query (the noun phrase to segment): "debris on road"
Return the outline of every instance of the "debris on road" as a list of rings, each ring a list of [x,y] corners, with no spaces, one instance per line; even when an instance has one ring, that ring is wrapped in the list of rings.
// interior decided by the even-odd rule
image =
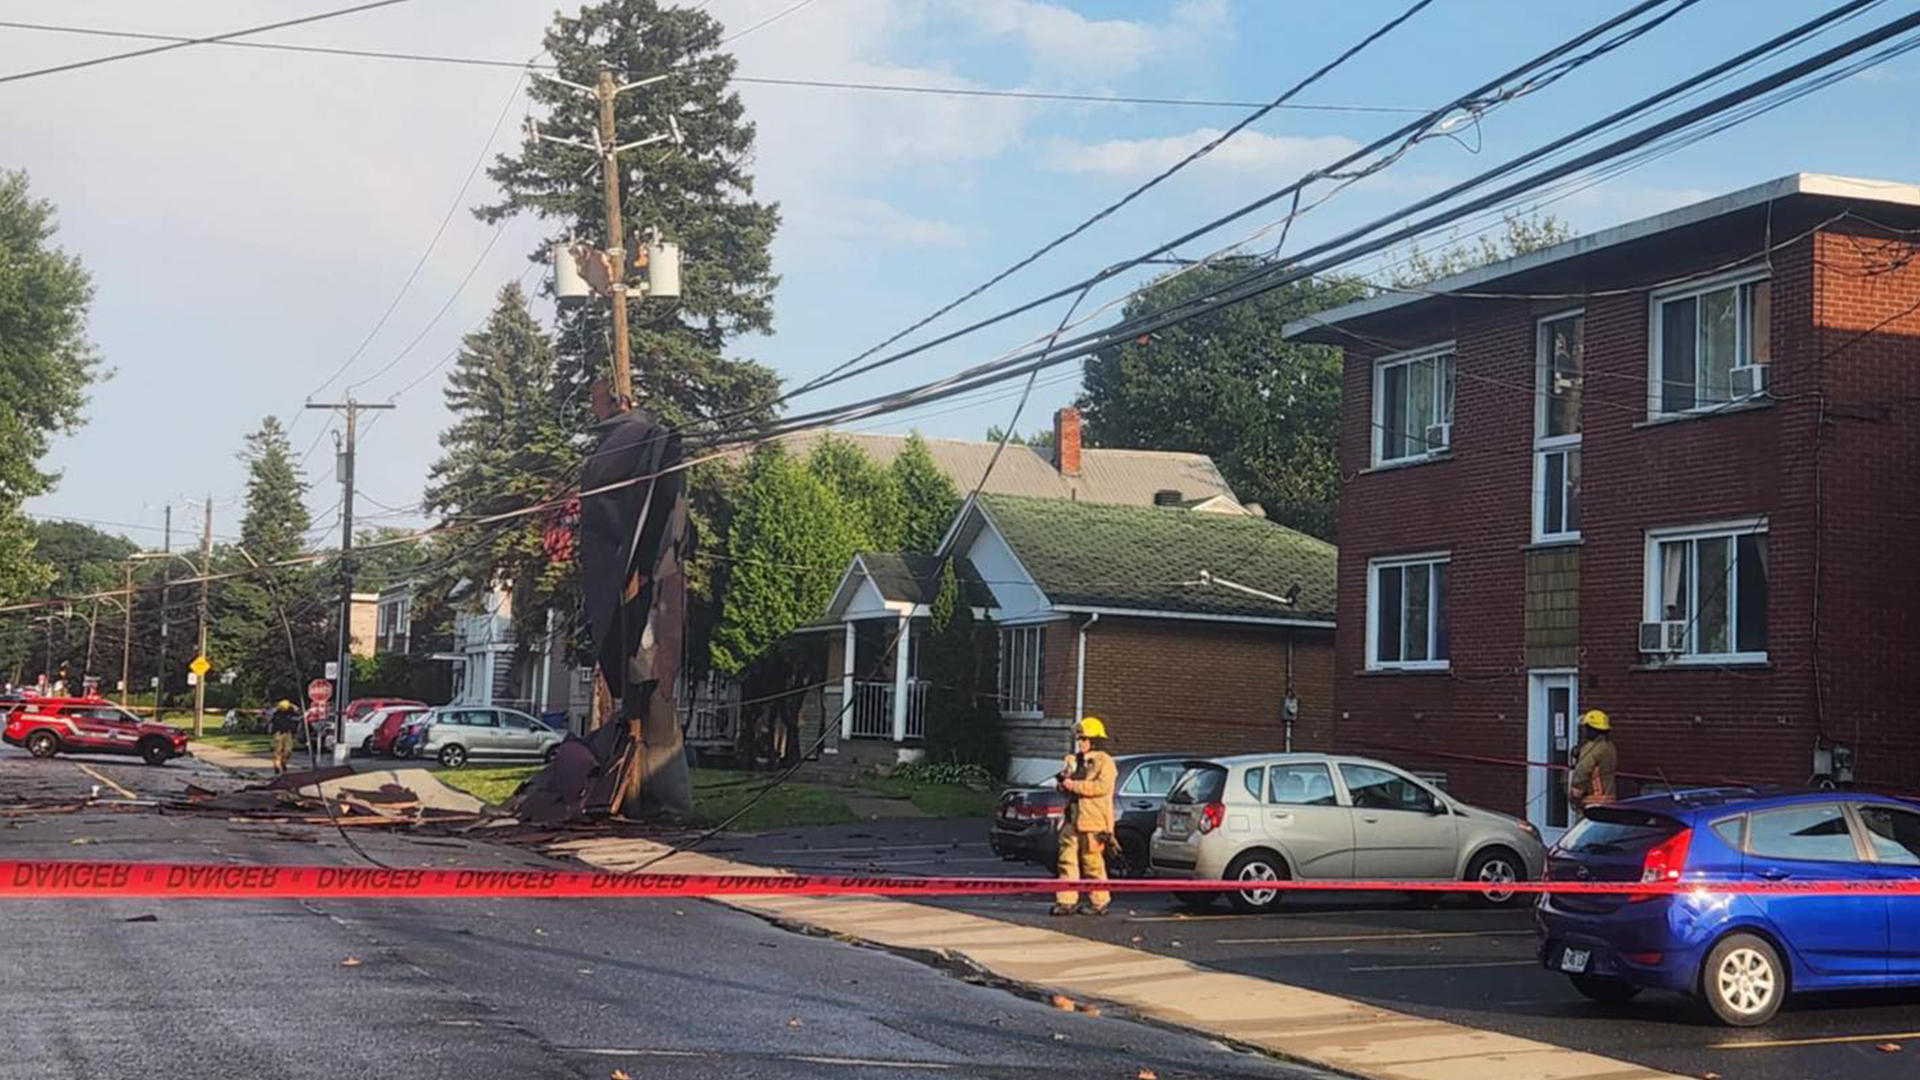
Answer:
[[[354,967],[361,966],[362,961],[357,958],[349,957],[340,962],[342,967]]]

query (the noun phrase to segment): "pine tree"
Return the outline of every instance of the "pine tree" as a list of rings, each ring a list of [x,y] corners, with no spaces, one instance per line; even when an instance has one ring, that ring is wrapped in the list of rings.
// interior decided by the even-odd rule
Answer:
[[[235,669],[243,701],[285,697],[299,700],[304,680],[316,675],[333,650],[326,624],[333,611],[330,568],[280,567],[259,571],[253,569],[302,556],[312,521],[305,504],[307,488],[279,420],[269,415],[246,440],[239,456],[248,471],[247,495],[238,548],[222,551],[218,570],[244,572],[213,589],[209,653],[218,670]]]
[[[562,79],[592,86],[604,67],[622,84],[665,73],[667,80],[620,96],[616,140],[625,143],[668,131],[671,116],[684,136],[684,145],[671,150],[630,152],[622,161],[622,210],[629,238],[654,227],[683,248],[682,294],[679,300],[632,303],[630,329],[637,402],[673,426],[770,402],[778,388],[777,376],[757,363],[723,356],[723,348],[738,335],[770,331],[775,284],[769,247],[778,224],[777,207],[752,200],[753,127],[729,84],[736,60],[720,50],[722,27],[708,13],[647,0],[604,0],[572,15],[557,15],[544,41]],[[557,224],[552,240],[583,238],[604,245],[603,194],[594,151],[534,139],[513,156],[502,155],[489,172],[505,195],[476,213],[486,221],[526,212]],[[611,368],[608,351],[610,320],[604,301],[563,308],[557,329],[561,390],[570,395]],[[592,143],[598,123],[598,102],[564,85],[534,79],[527,92],[544,110],[542,133]]]
[[[951,479],[937,468],[926,442],[917,431],[911,434],[889,468],[902,505],[903,519],[900,531],[901,549],[909,552],[931,554],[947,531],[958,508],[959,495]]]
[[[447,382],[444,398],[454,421],[441,435],[442,457],[431,466],[423,504],[429,512],[455,518],[483,517],[550,499],[573,458],[561,403],[555,396],[555,355],[550,339],[534,318],[517,283],[504,287],[484,328],[467,336]],[[535,514],[486,528],[456,544],[440,573],[453,581],[465,578],[481,589],[498,586],[512,590],[515,609],[523,619],[543,611],[572,580],[568,568],[551,566],[543,545],[544,518]]]

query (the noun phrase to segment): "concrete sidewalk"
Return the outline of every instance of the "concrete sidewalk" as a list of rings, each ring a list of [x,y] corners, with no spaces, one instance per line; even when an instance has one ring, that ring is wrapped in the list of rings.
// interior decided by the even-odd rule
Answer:
[[[1243,975],[1210,970],[1185,961],[1051,931],[905,901],[857,897],[727,897],[716,901],[760,915],[891,949],[956,957],[997,977],[1079,999],[1120,1006],[1135,1015],[1258,1048],[1297,1061],[1380,1080],[1670,1080],[1672,1074],[1605,1057],[1511,1036],[1399,1013],[1328,994]],[[655,842],[628,838],[563,842],[548,850],[611,871],[629,871],[668,850]],[[694,853],[674,855],[649,868],[653,872],[783,875],[780,871]]]
[[[203,742],[190,743],[190,749],[194,757],[221,768],[233,771],[255,771],[272,772],[273,762],[270,756],[233,750],[216,746]]]

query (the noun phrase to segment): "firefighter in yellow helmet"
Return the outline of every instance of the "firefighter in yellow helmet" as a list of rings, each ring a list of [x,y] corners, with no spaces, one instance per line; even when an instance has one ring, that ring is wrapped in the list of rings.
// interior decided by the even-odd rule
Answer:
[[[1567,791],[1569,804],[1577,814],[1589,806],[1613,801],[1616,797],[1617,750],[1610,737],[1611,724],[1608,715],[1600,709],[1591,709],[1583,714],[1580,721],[1581,743],[1569,776]]]
[[[1065,758],[1065,768],[1055,777],[1059,789],[1068,796],[1068,805],[1060,831],[1057,868],[1059,877],[1066,880],[1106,880],[1105,851],[1114,844],[1115,814],[1113,800],[1117,776],[1116,764],[1106,749],[1108,737],[1103,722],[1089,715],[1074,725],[1075,753]],[[1082,911],[1096,915],[1105,914],[1112,898],[1106,891],[1091,892],[1087,908],[1079,908],[1079,894],[1074,891],[1059,891],[1050,913],[1063,916]]]

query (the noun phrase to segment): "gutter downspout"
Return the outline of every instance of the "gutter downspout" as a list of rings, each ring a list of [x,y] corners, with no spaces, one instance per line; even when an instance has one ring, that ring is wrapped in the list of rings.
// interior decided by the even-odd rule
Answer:
[[[1076,678],[1076,701],[1074,723],[1085,717],[1084,697],[1087,642],[1087,631],[1100,620],[1101,616],[1098,612],[1089,615],[1086,621],[1081,624],[1078,633],[1077,671]]]
[[[1285,696],[1283,700],[1284,740],[1284,750],[1289,753],[1293,752],[1293,731],[1297,705],[1294,690],[1295,668],[1295,634],[1290,628],[1287,634]]]

